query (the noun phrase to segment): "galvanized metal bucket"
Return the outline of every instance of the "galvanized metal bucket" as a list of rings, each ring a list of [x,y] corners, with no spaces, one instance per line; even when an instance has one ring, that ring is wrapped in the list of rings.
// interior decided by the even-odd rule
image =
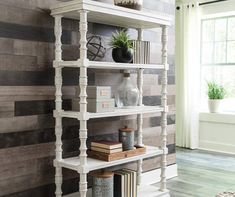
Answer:
[[[93,176],[92,174],[93,178],[92,197],[113,197],[113,172],[102,172],[98,173],[94,173]]]

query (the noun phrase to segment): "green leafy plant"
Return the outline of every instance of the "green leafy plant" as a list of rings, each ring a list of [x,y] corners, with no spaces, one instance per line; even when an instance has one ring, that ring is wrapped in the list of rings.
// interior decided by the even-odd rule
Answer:
[[[224,87],[215,83],[216,82],[207,82],[208,91],[208,95],[209,99],[224,99],[225,95],[226,95],[226,91]]]
[[[114,33],[113,34],[111,39],[110,44],[112,48],[124,48],[128,49],[133,48],[133,43],[131,39],[130,41],[130,36],[128,35],[127,30],[119,30],[121,31],[117,31]]]

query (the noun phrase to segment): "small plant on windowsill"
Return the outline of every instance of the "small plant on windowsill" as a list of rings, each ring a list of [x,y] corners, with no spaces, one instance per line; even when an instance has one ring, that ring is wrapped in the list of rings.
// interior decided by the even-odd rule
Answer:
[[[226,94],[226,91],[224,87],[214,82],[207,82],[208,92],[207,91],[208,95],[208,99],[209,97],[208,103],[209,111],[212,113],[217,113],[219,110],[219,106],[221,102],[221,100],[225,98]]]
[[[130,36],[128,34],[126,29],[123,30],[117,31],[115,32],[117,33],[113,33],[110,43],[110,46],[113,48],[112,53],[113,60],[116,62],[123,63],[131,63],[133,60],[133,42],[134,41],[130,40]]]

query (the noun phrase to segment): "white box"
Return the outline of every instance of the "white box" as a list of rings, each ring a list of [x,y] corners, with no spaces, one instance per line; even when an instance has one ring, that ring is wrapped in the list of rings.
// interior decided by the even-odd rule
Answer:
[[[115,106],[115,102],[114,99],[99,99],[101,100],[93,99],[87,99],[87,111],[90,112],[98,113],[105,112],[110,112],[114,111]],[[72,110],[75,111],[79,111],[80,106],[79,103],[79,99],[73,99],[72,102]]]
[[[110,99],[111,97],[111,87],[109,86],[87,86],[87,91],[88,99],[98,99],[96,100],[105,99]],[[80,91],[80,87],[77,87],[76,90],[76,97],[79,97]]]

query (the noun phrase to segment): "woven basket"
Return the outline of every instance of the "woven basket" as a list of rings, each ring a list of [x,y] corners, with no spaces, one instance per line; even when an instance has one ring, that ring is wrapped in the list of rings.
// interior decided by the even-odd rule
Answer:
[[[216,197],[235,197],[235,192],[225,192],[223,193],[217,194]]]

